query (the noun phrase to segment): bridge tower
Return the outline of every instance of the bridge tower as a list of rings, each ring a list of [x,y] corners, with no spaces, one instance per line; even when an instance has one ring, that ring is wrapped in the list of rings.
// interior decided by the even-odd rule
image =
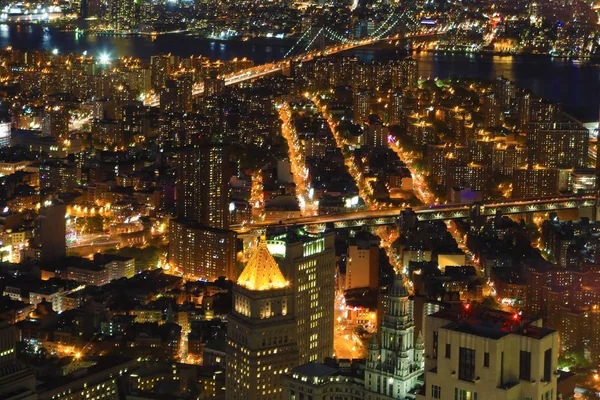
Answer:
[[[318,41],[319,51],[323,54],[325,50],[325,36],[324,31],[325,27],[323,27],[320,31]]]

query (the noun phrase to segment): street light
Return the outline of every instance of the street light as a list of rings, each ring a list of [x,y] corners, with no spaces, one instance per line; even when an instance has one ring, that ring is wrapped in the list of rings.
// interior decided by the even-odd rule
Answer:
[[[107,53],[101,53],[99,56],[99,63],[102,65],[106,65],[110,63],[110,55]]]

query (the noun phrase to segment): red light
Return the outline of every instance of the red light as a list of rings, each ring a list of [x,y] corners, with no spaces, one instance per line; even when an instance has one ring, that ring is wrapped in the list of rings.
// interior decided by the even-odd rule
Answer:
[[[465,310],[469,310],[470,308],[470,303],[469,305],[468,303],[464,305]]]
[[[519,316],[518,314],[514,314],[513,317],[514,320],[518,320]]]

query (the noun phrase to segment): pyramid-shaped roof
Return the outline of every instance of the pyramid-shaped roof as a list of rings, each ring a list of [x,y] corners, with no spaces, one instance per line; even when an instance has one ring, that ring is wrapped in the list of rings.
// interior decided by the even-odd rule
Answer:
[[[244,269],[238,278],[237,284],[250,290],[262,291],[287,287],[288,283],[282,273],[277,263],[268,249],[265,238],[261,237],[256,251],[246,265]]]

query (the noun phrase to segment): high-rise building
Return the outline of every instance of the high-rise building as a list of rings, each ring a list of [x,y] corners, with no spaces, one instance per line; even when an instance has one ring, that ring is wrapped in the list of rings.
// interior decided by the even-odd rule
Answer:
[[[546,129],[537,129],[528,134],[528,147],[533,150],[529,152],[531,163],[550,168],[586,168],[588,165],[588,159],[589,131],[586,129],[577,125],[570,124],[566,125],[562,124],[554,124]]]
[[[175,219],[170,221],[169,230],[169,263],[171,268],[189,278],[194,279],[202,279],[211,281],[222,276],[229,278],[235,277],[235,263],[236,237],[234,231],[224,229],[214,228],[191,221]]]
[[[156,90],[160,90],[165,84],[170,75],[175,69],[176,66],[179,62],[179,57],[169,54],[163,54],[159,55],[151,56],[151,81],[152,87]]]
[[[68,131],[69,116],[67,110],[60,106],[56,106],[52,107],[48,106],[44,110],[42,118],[42,136],[49,136],[58,137],[63,139],[67,137]]]
[[[38,397],[36,393],[36,381],[35,376],[32,371],[17,361],[16,357],[17,349],[17,334],[15,325],[11,325],[5,320],[0,320],[0,398],[13,400],[36,400]]]
[[[195,147],[189,146],[180,152],[177,182],[177,219],[171,221],[169,232],[169,262],[171,267],[190,277],[210,280],[222,276],[232,279],[237,275],[234,270],[235,260],[235,233],[229,230],[229,153],[226,146],[215,144]]]
[[[492,169],[494,173],[498,173],[504,176],[512,176],[515,170],[526,165],[527,163],[527,154],[528,150],[526,147],[517,145],[512,143],[496,143],[493,150],[492,159]]]
[[[410,88],[416,88],[418,85],[418,63],[416,59],[409,58],[401,61],[402,68],[402,79],[404,85]]]
[[[491,127],[500,125],[501,119],[500,121],[501,112],[497,97],[492,93],[483,96],[482,104],[481,108],[484,120],[485,125]]]
[[[204,80],[204,91],[203,93],[205,97],[207,97],[219,94],[224,90],[225,86],[225,81],[223,78],[219,77],[217,71],[211,71],[209,75]]]
[[[553,168],[546,168],[538,166],[526,166],[514,170],[513,179],[513,185],[512,198],[535,198],[551,196],[557,194],[558,190],[558,186],[559,174],[557,169]]]
[[[515,96],[515,92],[516,88],[514,83],[504,77],[497,77],[494,83],[494,92],[497,96],[499,105],[502,111],[508,110],[512,107]]]
[[[199,146],[189,146],[179,153],[177,185],[177,210],[178,218],[195,221],[214,228],[227,229],[229,224],[229,195],[228,190],[229,186],[229,150],[226,145],[214,144]]]
[[[283,386],[282,377],[299,364],[299,351],[297,343],[297,333],[298,327],[295,315],[294,289],[286,279],[267,247],[266,241],[262,237],[258,248],[240,275],[232,290],[232,311],[228,318],[228,337],[227,356],[226,397],[230,400],[243,400],[266,399],[278,400],[283,398]]]
[[[347,400],[363,399],[374,400],[412,399],[422,385],[420,378],[423,373],[423,352],[424,346],[421,335],[414,338],[414,323],[412,301],[402,283],[402,279],[398,277],[390,289],[387,310],[379,332],[381,347],[378,343],[377,334],[373,336],[369,345],[369,353],[365,368],[359,367],[361,377],[357,379],[358,371],[352,366],[341,369],[339,364],[335,366],[329,359],[326,365],[311,362],[292,369],[291,373],[284,377],[284,399],[327,399],[331,398]],[[329,396],[335,392],[334,398]]]
[[[559,119],[561,113],[561,109],[560,105],[542,100],[539,100],[531,103],[531,108],[530,121],[535,122],[551,122]]]
[[[354,238],[350,243],[348,249],[348,257],[346,265],[345,288],[347,290],[358,288],[369,288],[375,290],[378,288],[379,274],[379,243],[375,240],[369,240],[369,238]]]
[[[391,85],[392,89],[403,88],[403,87],[414,88],[418,87],[418,62],[411,58],[410,58],[399,61],[391,61],[388,67],[391,77]]]
[[[368,91],[365,89],[356,89],[353,94],[353,116],[355,124],[360,124],[364,123],[367,119],[370,113],[370,97]]]
[[[488,182],[489,170],[488,165],[477,164],[473,163],[465,164],[457,160],[449,160],[448,166],[447,181],[446,188],[449,193],[454,188],[469,188],[473,190],[477,190],[484,191]]]
[[[401,123],[405,105],[406,101],[404,94],[400,90],[390,94],[390,97],[388,111],[388,121],[389,125],[398,125]]]
[[[390,289],[387,301],[387,311],[383,319],[379,333],[381,344],[377,343],[377,335],[373,335],[370,343],[367,364],[365,370],[365,391],[385,395],[392,399],[406,399],[420,384],[418,378],[423,372],[423,342],[420,334],[415,343],[413,305],[406,289],[403,284],[401,276],[396,276]]]
[[[377,116],[373,115],[369,117],[367,129],[367,138],[366,142],[367,146],[377,150],[386,149],[388,148],[388,130],[387,126],[383,125],[382,120]]]
[[[558,336],[557,332],[541,326],[541,320],[530,319],[518,314],[513,314],[495,310],[472,310],[465,308],[462,313],[444,310],[426,317],[425,330],[425,393],[417,395],[417,400],[457,400],[493,399],[507,400],[515,398],[526,398],[548,400],[556,399],[557,393],[557,378]]]
[[[9,146],[11,141],[11,123],[9,122],[0,122],[0,147],[2,147]]]
[[[323,362],[325,358],[333,356],[334,305],[335,295],[335,262],[334,235],[331,231],[323,234],[312,234],[302,230],[290,229],[285,233],[271,237],[269,241],[269,248],[277,260],[285,277],[290,283],[295,292],[294,298],[298,329],[297,339],[301,357],[300,364],[313,361]]]
[[[518,128],[522,131],[527,129],[531,116],[531,98],[529,94],[524,94],[518,98],[517,106],[518,120]]]
[[[134,0],[110,0],[108,3],[108,12],[109,21],[113,29],[120,31],[125,31],[132,30],[138,24],[138,1]]]
[[[66,224],[65,220],[66,210],[66,205],[52,200],[47,200],[42,203],[36,225],[33,241],[33,247],[39,251],[39,259],[43,262],[50,262],[62,258],[66,256]]]
[[[160,92],[160,108],[162,113],[181,113],[190,112],[192,109],[193,100],[192,93],[192,87],[193,83],[191,74],[182,74],[175,79],[168,79]]]

